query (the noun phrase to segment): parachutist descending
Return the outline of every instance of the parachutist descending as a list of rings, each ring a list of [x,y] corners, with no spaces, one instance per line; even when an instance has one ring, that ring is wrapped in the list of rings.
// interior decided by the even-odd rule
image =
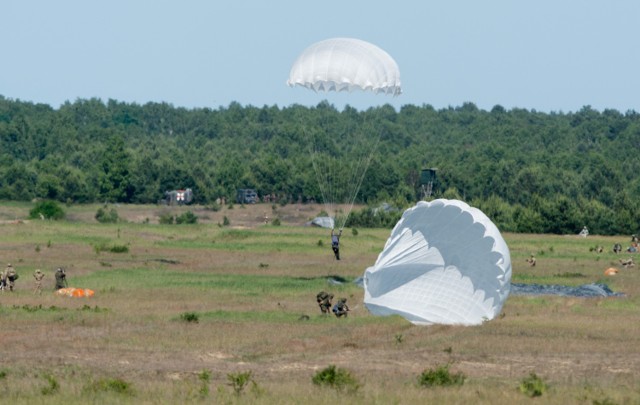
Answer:
[[[372,94],[383,94],[397,96],[402,93],[399,68],[395,60],[385,51],[373,44],[354,38],[331,38],[311,44],[300,54],[291,67],[287,84],[292,87],[298,86],[318,92],[345,92],[360,91]],[[347,221],[373,157],[376,153],[382,132],[373,128],[372,124],[366,124],[366,114],[350,109],[344,122],[350,123],[345,128],[334,127],[330,130],[323,128],[311,128],[302,131],[311,156],[311,162],[318,181],[318,186],[326,212],[330,215],[338,215],[337,204],[342,204],[340,223],[336,226],[341,229]]]
[[[332,250],[333,250],[336,260],[340,260],[339,249],[339,240],[341,236],[342,232],[341,228],[337,234],[335,233],[333,228],[332,227],[331,234]]]

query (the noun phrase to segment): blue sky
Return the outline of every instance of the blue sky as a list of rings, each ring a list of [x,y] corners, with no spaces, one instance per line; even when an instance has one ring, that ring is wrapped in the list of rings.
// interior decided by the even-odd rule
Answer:
[[[96,97],[133,103],[166,102],[178,107],[217,109],[235,101],[243,105],[264,106],[315,105],[325,99],[341,109],[346,103],[360,109],[388,103],[399,109],[404,104],[431,105],[438,109],[473,101],[481,109],[489,110],[495,105],[548,112],[574,112],[589,104],[594,109],[640,110],[640,0],[538,0],[534,1],[494,0],[407,1],[345,0],[306,1],[302,0],[92,0],[4,0],[0,5],[0,94],[7,98],[48,104],[56,108],[66,101]],[[390,54],[400,66],[403,94],[397,97],[359,93],[344,94],[320,93],[286,86],[289,70],[296,57],[310,44],[331,37],[354,37],[376,44]]]

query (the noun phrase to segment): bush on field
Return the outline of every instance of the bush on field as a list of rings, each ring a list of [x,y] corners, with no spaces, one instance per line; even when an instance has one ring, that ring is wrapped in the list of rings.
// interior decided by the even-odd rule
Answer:
[[[546,383],[538,376],[535,373],[531,372],[530,375],[522,380],[519,387],[521,392],[531,398],[540,396],[546,391],[547,387]]]
[[[162,224],[169,224],[169,225],[174,223],[174,216],[170,213],[166,212],[159,215],[159,223]]]
[[[449,370],[449,364],[439,366],[435,369],[431,369],[423,371],[419,378],[418,385],[425,387],[448,386],[463,385],[466,377],[461,373],[451,373]]]
[[[65,215],[64,211],[57,202],[53,201],[40,201],[30,210],[29,215],[29,219],[38,219],[40,218],[56,220],[63,219]]]
[[[359,389],[360,385],[355,378],[348,370],[338,368],[334,365],[331,365],[313,375],[312,382],[315,384],[321,386],[325,386],[333,388],[339,391],[345,391],[354,392]]]
[[[196,224],[198,219],[198,217],[190,211],[188,211],[178,216],[177,216],[175,220],[176,224]]]
[[[95,218],[98,222],[103,223],[115,223],[119,221],[119,216],[117,212],[114,208],[108,211],[102,208],[99,208],[95,214]]]

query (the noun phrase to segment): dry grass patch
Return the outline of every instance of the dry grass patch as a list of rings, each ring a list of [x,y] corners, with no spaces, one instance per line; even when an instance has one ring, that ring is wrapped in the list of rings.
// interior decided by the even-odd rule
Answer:
[[[617,277],[605,278],[602,271],[621,257],[609,252],[595,253],[588,248],[624,243],[627,237],[588,237],[505,234],[513,260],[514,282],[573,285],[604,281],[625,297],[597,298],[510,296],[503,309],[503,317],[476,327],[435,326],[417,327],[399,317],[373,318],[362,304],[363,289],[349,282],[374,263],[391,230],[359,229],[357,237],[348,232],[343,239],[343,261],[335,261],[329,247],[328,231],[302,226],[316,211],[307,207],[278,207],[283,225],[276,227],[256,221],[271,206],[236,207],[215,212],[195,207],[189,209],[208,218],[195,225],[157,225],[158,207],[118,206],[118,215],[129,222],[101,225],[92,218],[99,206],[79,207],[66,207],[70,220],[59,222],[40,221],[0,223],[0,252],[3,260],[13,262],[21,276],[15,293],[0,294],[1,339],[0,394],[14,403],[178,403],[201,402],[285,404],[313,400],[355,403],[476,403],[509,404],[529,400],[518,387],[533,372],[549,384],[541,399],[546,403],[634,403],[640,401],[640,390],[636,377],[640,372],[640,272],[623,269]],[[312,381],[313,375],[331,365],[350,372],[360,385],[355,394],[317,387]],[[463,386],[424,389],[416,382],[422,372],[445,364],[466,376]],[[347,320],[321,315],[314,298],[319,290],[331,291],[337,297],[347,297],[352,310]],[[95,289],[96,295],[90,299],[72,299],[53,295],[53,269],[66,266],[70,285]],[[33,295],[31,275],[37,267],[47,272],[44,294]],[[237,394],[227,378],[249,372],[256,389],[249,385]],[[20,217],[29,206],[12,205],[0,208],[0,218]],[[128,245],[127,253],[95,252],[95,244]],[[326,282],[330,276],[340,276],[348,282],[339,286]],[[530,268],[524,260],[534,252],[538,266]],[[231,227],[216,226],[222,215],[229,216]],[[185,321],[184,314],[191,314],[198,322]]]

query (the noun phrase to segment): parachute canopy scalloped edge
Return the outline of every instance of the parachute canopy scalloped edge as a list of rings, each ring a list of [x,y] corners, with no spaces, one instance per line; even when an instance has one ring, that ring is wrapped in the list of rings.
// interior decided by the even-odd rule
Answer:
[[[372,314],[384,316],[396,314],[404,317],[412,323],[421,325],[438,324],[476,325],[493,318],[499,314],[510,292],[512,266],[508,247],[496,226],[483,212],[461,201],[439,199],[431,202],[421,202],[406,211],[394,228],[375,264],[366,270],[363,278],[365,292],[364,303]]]
[[[388,94],[396,96],[402,93],[399,68],[394,59],[386,52],[380,48],[368,42],[352,38],[332,38],[312,44],[301,53],[292,66],[287,84],[292,87],[298,85],[316,91],[335,92],[360,90]]]

